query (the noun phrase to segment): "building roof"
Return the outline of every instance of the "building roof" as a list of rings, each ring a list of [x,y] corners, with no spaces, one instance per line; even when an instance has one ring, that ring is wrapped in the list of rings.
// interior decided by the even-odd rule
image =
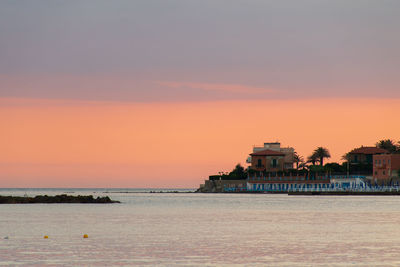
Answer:
[[[285,154],[281,152],[268,149],[267,149],[260,151],[249,154],[252,156],[285,156]]]
[[[386,150],[381,148],[375,147],[362,147],[354,149],[350,152],[348,153],[352,154],[379,154],[390,153]]]

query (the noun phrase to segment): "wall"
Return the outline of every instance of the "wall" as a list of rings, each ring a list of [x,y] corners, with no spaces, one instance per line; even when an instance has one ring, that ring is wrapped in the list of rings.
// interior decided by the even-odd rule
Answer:
[[[283,157],[281,156],[252,156],[251,169],[253,169],[259,171],[265,171],[263,170],[270,171],[283,171],[284,161]],[[277,166],[278,167],[274,168],[271,167],[271,163],[273,159],[276,159],[277,161]],[[261,161],[261,163],[263,167],[257,167],[257,165],[259,158]]]
[[[390,179],[392,179],[399,176],[397,172],[400,168],[400,154],[382,154],[380,155],[374,155],[373,158],[373,181],[377,183],[378,184],[385,184],[390,183]]]

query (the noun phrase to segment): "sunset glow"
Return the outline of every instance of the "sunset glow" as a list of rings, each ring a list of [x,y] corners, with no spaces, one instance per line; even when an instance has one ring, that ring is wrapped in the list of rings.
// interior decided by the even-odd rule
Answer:
[[[254,145],[260,145],[266,141],[280,141],[283,146],[293,146],[300,155],[307,156],[318,146],[328,147],[332,155],[331,161],[341,161],[341,156],[355,147],[363,145],[374,145],[377,140],[384,138],[400,139],[400,125],[395,123],[400,115],[400,99],[331,99],[248,101],[153,103],[88,102],[80,101],[16,99],[0,99],[0,124],[8,126],[2,130],[0,142],[3,152],[0,156],[0,187],[111,187],[195,187],[211,174],[221,171],[230,171],[237,162],[245,165],[245,160]]]

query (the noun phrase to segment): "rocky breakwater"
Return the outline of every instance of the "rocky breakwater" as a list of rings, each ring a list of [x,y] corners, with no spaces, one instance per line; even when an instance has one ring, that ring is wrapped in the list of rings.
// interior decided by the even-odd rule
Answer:
[[[107,196],[94,198],[92,195],[82,196],[81,195],[75,196],[63,194],[61,195],[51,196],[43,195],[39,195],[34,197],[20,196],[0,196],[0,204],[25,204],[46,203],[50,204],[57,203],[75,203],[100,204],[117,203],[121,203],[118,201],[112,200]]]

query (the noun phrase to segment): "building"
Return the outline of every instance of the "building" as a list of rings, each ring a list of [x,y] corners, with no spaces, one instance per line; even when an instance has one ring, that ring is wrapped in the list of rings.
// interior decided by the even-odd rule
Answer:
[[[387,150],[380,148],[376,147],[372,147],[362,146],[362,147],[354,149],[353,150],[349,152],[349,162],[352,164],[357,164],[361,163],[366,164],[372,164],[374,155],[386,154],[389,153]]]
[[[283,171],[288,170],[293,168],[294,158],[294,148],[288,147],[283,148],[279,142],[275,142],[271,143],[264,143],[264,147],[254,147],[252,152],[246,163],[250,163],[250,169],[258,171],[263,171],[272,172]]]
[[[271,171],[275,172],[284,170],[284,160],[285,154],[281,152],[268,149],[267,149],[259,151],[250,154],[251,158],[251,164],[250,168],[257,171],[267,171],[271,172]]]
[[[375,184],[382,185],[396,184],[399,185],[400,179],[399,171],[400,169],[400,154],[382,154],[378,155],[373,155],[373,181]]]

